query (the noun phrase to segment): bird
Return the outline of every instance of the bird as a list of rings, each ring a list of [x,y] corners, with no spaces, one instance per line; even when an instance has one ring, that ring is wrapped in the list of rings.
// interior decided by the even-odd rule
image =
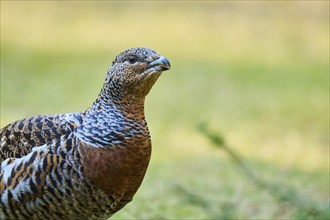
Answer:
[[[143,181],[151,156],[151,139],[144,113],[145,98],[163,71],[170,70],[171,66],[169,60],[152,49],[140,47],[136,47],[125,50],[115,57],[106,73],[104,84],[96,99],[88,109],[79,112],[49,115],[38,115],[13,122],[0,129],[0,219],[107,219],[131,201]]]

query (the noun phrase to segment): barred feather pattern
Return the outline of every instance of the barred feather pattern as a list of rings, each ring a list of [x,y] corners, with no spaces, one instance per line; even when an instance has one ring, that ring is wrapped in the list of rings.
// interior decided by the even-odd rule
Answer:
[[[8,158],[2,164],[2,171],[0,175],[0,191],[2,191],[1,202],[1,219],[43,219],[47,218],[58,219],[65,217],[64,214],[71,217],[88,216],[98,218],[105,216],[109,217],[113,206],[114,199],[97,190],[89,182],[85,180],[84,171],[78,156],[78,152],[72,154],[77,154],[75,164],[71,163],[60,155],[50,153],[39,150],[35,150],[29,154],[19,159]],[[98,210],[95,213],[91,212],[92,209]],[[62,204],[59,206],[53,206],[56,204]],[[107,201],[102,203],[96,201]]]
[[[5,158],[15,157],[19,157],[28,153],[31,152],[32,148],[36,146],[40,146],[62,136],[63,135],[71,131],[76,122],[71,122],[64,119],[70,115],[44,115],[28,118],[14,122],[8,125],[0,130],[1,137],[0,135],[0,163]],[[74,114],[70,114],[74,117],[71,118],[75,118]]]

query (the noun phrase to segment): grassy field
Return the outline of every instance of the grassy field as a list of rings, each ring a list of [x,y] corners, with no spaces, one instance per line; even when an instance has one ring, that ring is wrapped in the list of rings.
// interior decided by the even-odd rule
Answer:
[[[95,99],[103,83],[104,75],[114,56],[126,48],[140,46],[153,48],[171,61],[172,70],[163,74],[146,99],[146,115],[153,140],[153,154],[150,166],[143,184],[132,202],[120,212],[114,215],[115,219],[329,219],[329,1],[282,1],[262,2],[258,1],[226,2],[105,2],[73,1],[69,2],[33,1],[1,1],[1,121],[1,127],[12,121],[35,114],[72,112],[86,109]],[[245,165],[246,169],[239,168],[232,155],[199,129],[201,124],[206,124],[216,137],[224,137],[228,147]],[[247,174],[248,170],[257,181]]]

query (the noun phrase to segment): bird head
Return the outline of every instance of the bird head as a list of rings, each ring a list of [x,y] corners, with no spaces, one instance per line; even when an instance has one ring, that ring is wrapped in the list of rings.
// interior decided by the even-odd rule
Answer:
[[[147,95],[154,84],[163,71],[169,70],[171,68],[168,60],[153,50],[146,48],[132,48],[124,51],[115,57],[110,68],[107,73],[104,87],[103,89],[109,94],[113,97],[128,98],[143,98]]]

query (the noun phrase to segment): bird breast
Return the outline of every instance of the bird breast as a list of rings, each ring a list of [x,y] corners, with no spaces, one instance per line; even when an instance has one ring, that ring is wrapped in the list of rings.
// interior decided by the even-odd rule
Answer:
[[[99,148],[86,148],[84,153],[86,159],[84,163],[84,168],[86,176],[93,184],[107,194],[112,196],[116,199],[131,200],[133,196],[141,184],[148,166],[151,154],[151,143],[149,138],[141,139],[141,138],[136,140],[132,139],[126,140],[118,146],[105,147]]]

